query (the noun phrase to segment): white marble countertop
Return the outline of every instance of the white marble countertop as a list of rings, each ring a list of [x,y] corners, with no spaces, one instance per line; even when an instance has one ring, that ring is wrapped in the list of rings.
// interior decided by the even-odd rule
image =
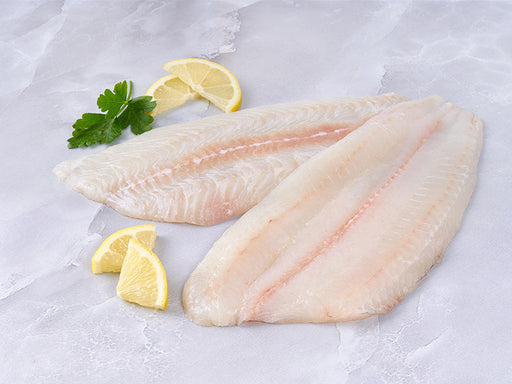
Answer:
[[[4,1],[0,3],[0,110],[2,139],[0,143],[2,213],[0,217],[0,383],[26,383],[232,383],[512,383],[512,257],[512,195],[512,156],[512,2],[348,1],[339,2],[273,1],[93,1],[61,0],[57,1]],[[61,161],[101,150],[104,146],[71,150],[66,147],[72,124],[83,112],[94,112],[97,95],[120,80],[133,80],[138,95],[164,74],[163,63],[185,57],[210,58],[230,68],[240,81],[243,93],[242,108],[293,100],[397,92],[413,99],[437,93],[480,116],[484,122],[484,145],[479,168],[479,181],[460,230],[446,251],[445,259],[413,293],[408,296],[388,315],[351,323],[284,325],[253,324],[229,328],[197,327],[185,317],[180,300],[182,285],[212,244],[233,221],[207,228],[188,225],[159,223],[156,250],[168,274],[171,301],[165,313],[122,302],[115,294],[117,275],[92,275],[89,258],[111,232],[143,221],[127,218],[70,190],[53,176],[52,168]],[[156,127],[221,113],[200,99],[155,119]]]

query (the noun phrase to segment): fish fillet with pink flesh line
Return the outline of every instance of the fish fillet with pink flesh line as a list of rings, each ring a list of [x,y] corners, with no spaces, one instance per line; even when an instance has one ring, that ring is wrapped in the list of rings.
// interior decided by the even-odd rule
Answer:
[[[264,199],[224,233],[189,278],[183,291],[183,303],[187,314],[196,324],[226,326],[249,321],[278,322],[334,322],[355,320],[389,312],[404,296],[415,288],[433,266],[441,260],[445,249],[457,230],[476,183],[476,172],[482,140],[482,122],[469,112],[434,96],[421,100],[401,103],[382,112],[337,143],[313,157],[298,168]]]
[[[335,143],[385,108],[404,100],[401,96],[390,94],[364,98],[342,98],[319,101],[307,101],[260,107],[155,129],[123,143],[77,160],[64,161],[53,170],[58,178],[88,198],[108,205],[122,214],[136,218],[172,222],[185,222],[203,225],[211,225],[245,212],[256,204],[298,166],[315,154]]]

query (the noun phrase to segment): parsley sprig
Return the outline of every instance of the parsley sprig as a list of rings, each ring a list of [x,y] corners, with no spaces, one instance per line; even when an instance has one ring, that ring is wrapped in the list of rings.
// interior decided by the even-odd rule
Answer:
[[[148,114],[155,108],[156,102],[152,100],[152,96],[142,96],[131,99],[133,83],[125,80],[114,85],[113,91],[107,89],[97,98],[97,104],[100,110],[107,113],[85,113],[73,125],[74,130],[71,138],[68,139],[68,147],[73,148],[90,146],[99,143],[105,144],[111,142],[116,138],[121,135],[122,130],[130,126],[133,133],[137,135],[152,129],[153,117]]]

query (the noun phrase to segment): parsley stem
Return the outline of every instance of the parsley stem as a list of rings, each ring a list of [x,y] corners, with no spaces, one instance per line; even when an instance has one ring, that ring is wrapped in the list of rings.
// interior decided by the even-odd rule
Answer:
[[[133,85],[132,81],[129,81],[129,84],[128,95],[121,108],[117,114],[116,117],[118,116],[126,109],[131,98]]]
[[[126,103],[131,99],[132,91],[133,84],[132,81],[129,81],[129,89]]]

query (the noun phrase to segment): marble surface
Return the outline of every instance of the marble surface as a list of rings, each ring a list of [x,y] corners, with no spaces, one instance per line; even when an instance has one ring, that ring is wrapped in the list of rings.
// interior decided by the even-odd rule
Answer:
[[[142,1],[91,1],[63,0],[55,1],[0,1],[0,115],[1,119],[0,312],[0,383],[91,383],[134,382],[168,383],[512,383],[512,344],[510,332],[512,317],[511,155],[512,139],[512,2],[374,1]],[[239,79],[243,93],[242,108],[280,102],[343,95],[369,95],[394,91],[414,99],[435,93],[478,114],[485,124],[478,184],[460,230],[446,251],[444,260],[415,291],[404,299],[390,314],[353,323],[284,325],[253,324],[229,328],[209,328],[194,326],[183,313],[179,297],[185,280],[213,243],[234,220],[207,228],[188,225],[158,223],[157,250],[169,278],[170,304],[165,313],[125,303],[115,295],[117,275],[92,275],[89,258],[111,232],[143,221],[127,218],[68,189],[51,174],[56,163],[101,150],[104,146],[71,150],[65,146],[74,122],[83,112],[94,112],[97,94],[121,80],[134,80],[136,94],[143,94],[154,80],[164,75],[163,63],[185,57],[210,58],[230,68]],[[221,113],[200,99],[156,119],[155,127]]]

